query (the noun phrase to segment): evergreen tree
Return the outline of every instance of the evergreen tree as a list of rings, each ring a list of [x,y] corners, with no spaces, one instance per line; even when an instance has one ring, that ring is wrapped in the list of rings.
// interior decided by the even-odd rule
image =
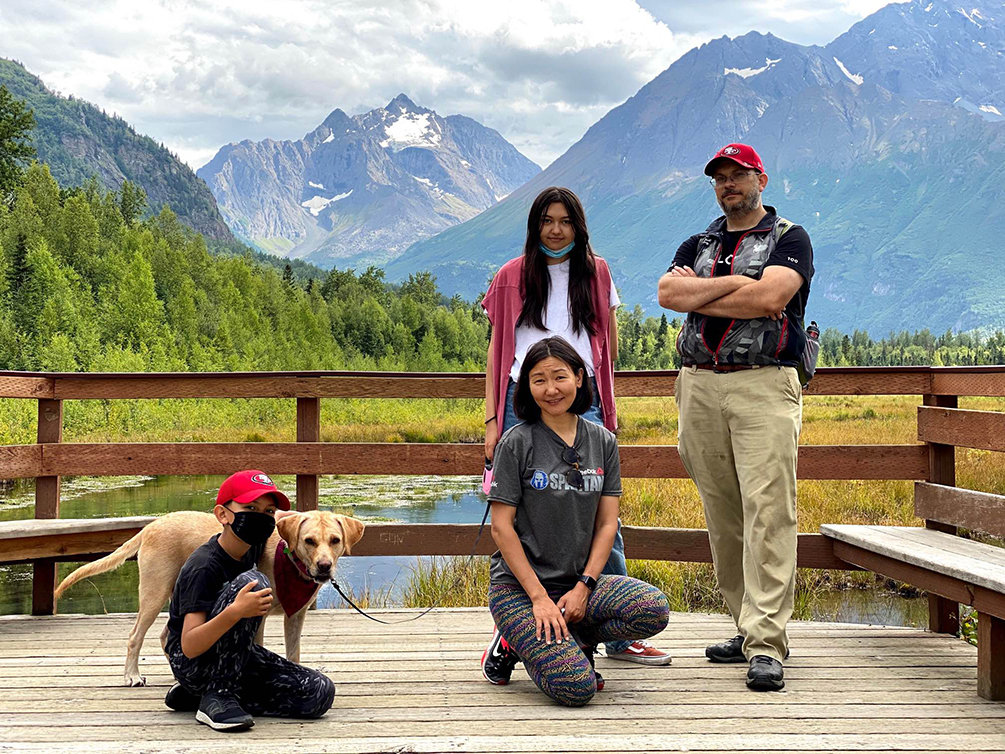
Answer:
[[[31,143],[31,132],[35,124],[34,116],[24,103],[14,98],[5,86],[0,85],[0,200],[8,204],[12,200],[14,191],[21,182],[26,164],[35,154],[35,150]]]

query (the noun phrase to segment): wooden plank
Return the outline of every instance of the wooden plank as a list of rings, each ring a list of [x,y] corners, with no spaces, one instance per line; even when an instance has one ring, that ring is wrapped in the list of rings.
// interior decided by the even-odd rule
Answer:
[[[0,372],[0,398],[21,398],[50,399],[54,398],[54,379],[50,377],[38,376],[21,376],[13,374]]]
[[[0,446],[0,479],[14,479],[38,477],[42,472],[42,446],[35,444],[30,445],[10,446]]]
[[[955,486],[955,446],[928,442],[929,454],[929,482],[950,486]],[[929,594],[929,629],[935,632],[956,635],[959,631],[959,604],[936,594]],[[916,491],[915,513],[925,520],[925,527],[953,535],[957,534],[956,527],[947,520],[940,519],[936,516],[925,516],[918,514],[917,492]],[[958,397],[954,395],[939,395],[925,394],[924,405],[951,408],[958,408]]]
[[[928,570],[922,567],[867,550],[845,542],[835,541],[834,552],[836,556],[845,561],[875,572],[904,582],[1000,617],[1005,617],[1005,596],[998,592],[945,575]]]
[[[978,693],[982,698],[994,701],[1005,701],[1005,620],[986,613],[978,613]]]
[[[919,518],[931,519],[970,529],[989,533],[1001,537],[1005,537],[1005,496],[922,482],[915,482],[915,513]]]
[[[986,450],[1005,451],[1005,413],[923,406],[918,406],[918,437],[920,441]]]
[[[0,397],[17,397],[73,399],[323,397],[435,398],[478,398],[484,394],[483,373],[420,373],[325,371],[301,372],[159,373],[34,373],[0,372]],[[1004,394],[997,385],[1000,378],[991,368],[968,368],[964,371],[944,372],[925,367],[828,367],[819,369],[807,393],[821,395],[919,395],[931,392],[952,392],[965,395]],[[615,394],[620,397],[672,396],[676,370],[659,371],[623,371],[615,373]],[[942,389],[933,390],[933,370],[951,388],[955,381],[963,381],[977,391]]]
[[[113,551],[155,517],[133,517],[128,519],[92,519],[37,522],[51,526],[34,526],[29,522],[0,522],[0,563],[21,562],[35,558],[46,558]],[[364,537],[354,549],[353,555],[443,556],[463,556],[471,553],[479,528],[479,524],[422,524],[370,523]],[[625,526],[622,530],[628,556],[633,559],[664,560],[683,562],[711,562],[707,530]],[[802,533],[798,540],[798,563],[799,567],[842,569],[848,566],[833,554],[832,540],[820,534]],[[486,525],[475,554],[490,556],[496,549]]]
[[[843,525],[821,525],[821,533],[834,539],[968,583],[1005,593],[1005,549],[923,528],[910,527]]]
[[[484,396],[484,376],[479,373],[457,374],[439,374],[357,373],[271,373],[132,374],[128,375],[85,374],[61,375],[56,378],[55,393],[61,399],[188,398],[253,398],[276,397],[284,398],[357,397],[382,398],[475,398]]]
[[[54,592],[57,580],[56,563],[52,560],[38,560],[33,565],[32,610],[33,615],[50,615],[55,613],[56,607]],[[43,466],[44,466],[44,445],[61,443],[63,427],[63,405],[61,400],[41,399],[38,401],[37,442],[43,449]],[[36,477],[34,515],[35,519],[59,519],[61,481],[59,474]]]
[[[239,468],[265,468],[272,474],[337,474],[478,475],[483,467],[483,451],[479,444],[445,443],[414,444],[408,443],[116,443],[102,444],[78,443],[46,446],[43,451],[43,473],[66,475],[115,475],[228,474]],[[860,446],[802,446],[799,451],[799,475],[801,479],[926,479],[928,474],[927,448],[921,445],[864,445]],[[621,449],[622,475],[627,478],[687,478],[675,446],[622,445]]]
[[[297,443],[317,443],[321,440],[320,427],[320,398],[297,398]],[[319,476],[315,474],[298,474],[296,478],[296,510],[301,511],[317,510],[319,497]]]
[[[0,522],[0,563],[7,564],[28,562],[40,558],[62,561],[83,556],[106,555],[134,536],[156,517],[130,517],[128,518],[102,519]]]
[[[966,396],[1001,397],[1005,396],[1005,371],[998,367],[984,368],[976,367],[964,372],[951,371],[936,367],[932,371],[932,393],[941,395]]]
[[[818,370],[805,392],[806,395],[921,395],[931,390],[931,378],[927,368],[898,368],[887,371],[868,367],[851,368],[822,368]]]

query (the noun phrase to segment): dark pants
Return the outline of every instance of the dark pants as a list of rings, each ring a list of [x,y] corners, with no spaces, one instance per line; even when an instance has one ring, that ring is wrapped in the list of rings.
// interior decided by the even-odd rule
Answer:
[[[243,618],[229,630],[207,651],[195,658],[188,658],[182,653],[180,640],[169,643],[166,649],[173,674],[180,684],[196,696],[212,691],[236,697],[244,709],[252,715],[303,718],[318,718],[331,708],[335,692],[334,683],[321,672],[296,664],[256,644],[254,639],[262,618]],[[256,591],[271,586],[263,573],[253,569],[241,574],[223,588],[208,618],[215,617],[233,602],[239,590],[257,578]]]

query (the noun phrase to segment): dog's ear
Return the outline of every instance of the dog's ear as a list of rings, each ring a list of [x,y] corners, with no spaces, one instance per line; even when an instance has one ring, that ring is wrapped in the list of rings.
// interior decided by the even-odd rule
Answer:
[[[276,522],[276,528],[280,536],[287,544],[290,550],[294,550],[298,543],[299,535],[299,531],[306,518],[305,514],[301,513],[285,516]]]
[[[346,516],[339,516],[340,522],[343,532],[344,554],[348,555],[351,554],[351,549],[362,537],[364,532],[365,526],[360,520]]]

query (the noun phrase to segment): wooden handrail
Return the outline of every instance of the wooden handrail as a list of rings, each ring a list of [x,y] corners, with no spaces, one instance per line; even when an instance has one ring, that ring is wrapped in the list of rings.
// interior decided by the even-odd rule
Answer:
[[[265,468],[274,474],[318,475],[323,474],[414,475],[468,476],[481,474],[483,459],[482,444],[440,443],[200,443],[68,443],[0,448],[0,478],[25,478],[45,476],[176,475],[227,474],[238,468]],[[803,479],[832,480],[928,480],[928,451],[924,445],[799,446],[799,476]],[[675,446],[622,445],[620,451],[623,478],[688,478]]]
[[[39,373],[0,371],[0,398],[56,399],[229,398],[352,398],[478,398],[484,395],[484,376],[480,373],[409,373],[330,371],[289,372],[151,373]],[[1005,396],[1005,366],[959,367],[831,367],[819,369],[806,394],[810,395],[956,395]],[[618,397],[651,397],[672,396],[677,370],[657,371],[621,371],[615,373],[615,392]]]

